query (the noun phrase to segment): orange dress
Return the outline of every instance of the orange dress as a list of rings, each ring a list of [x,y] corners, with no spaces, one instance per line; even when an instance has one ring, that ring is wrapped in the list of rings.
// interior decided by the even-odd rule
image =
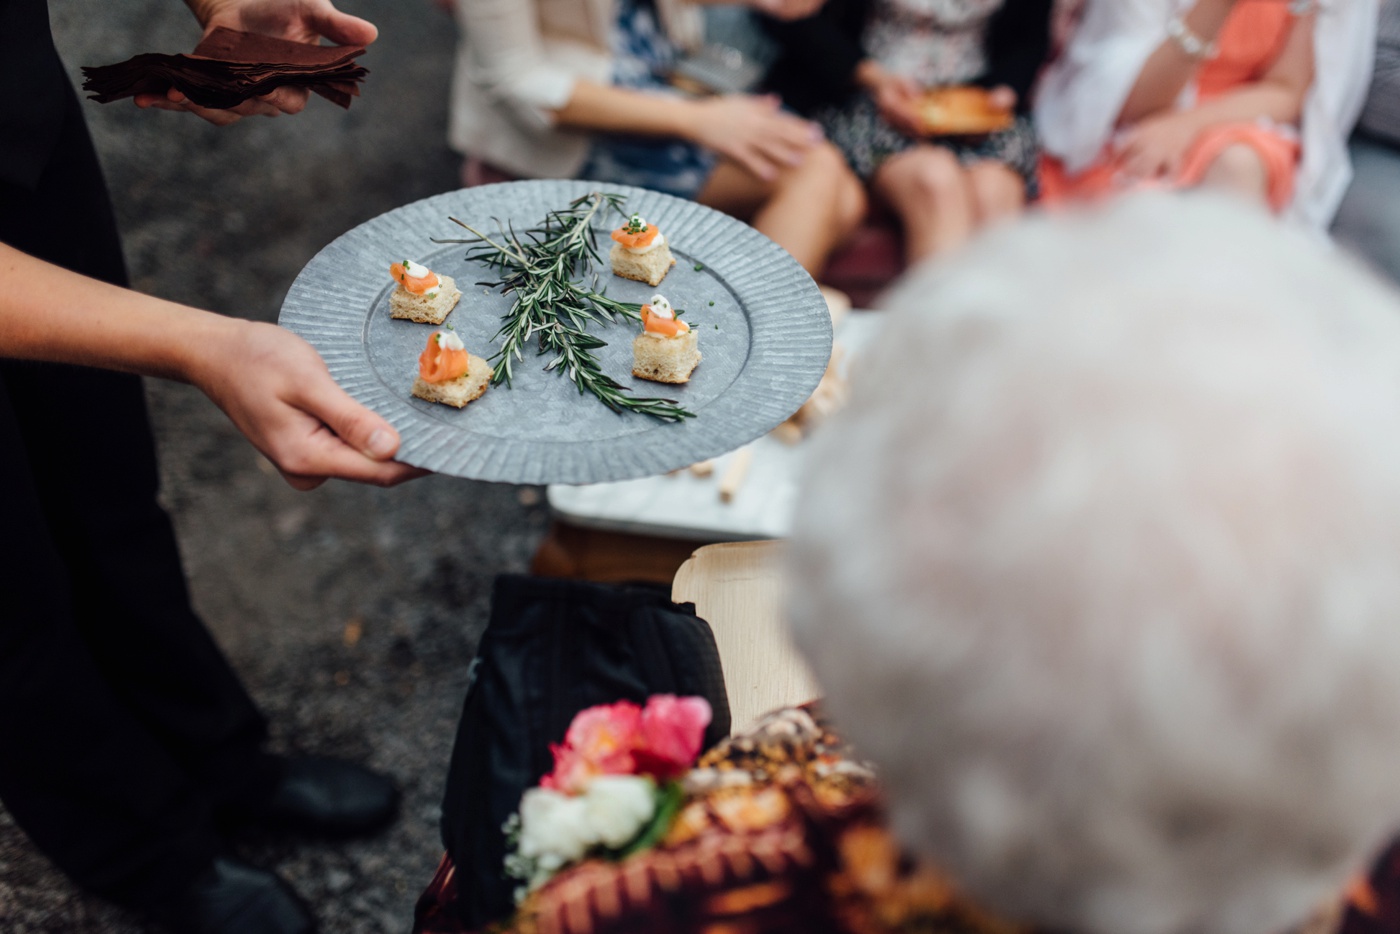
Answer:
[[[1242,0],[1232,10],[1218,38],[1218,54],[1200,67],[1196,81],[1198,101],[1205,102],[1262,78],[1282,52],[1296,20],[1284,0]],[[1261,158],[1267,172],[1269,205],[1280,212],[1291,202],[1300,150],[1296,135],[1258,121],[1216,125],[1197,134],[1176,174],[1164,183],[1169,187],[1186,188],[1198,185],[1222,150],[1237,144],[1248,146]],[[1047,155],[1041,165],[1041,199],[1052,204],[1072,199],[1096,199],[1140,187],[1160,187],[1164,181],[1131,179],[1120,174],[1115,153],[1107,147],[1096,163],[1078,175],[1070,176],[1058,160]]]

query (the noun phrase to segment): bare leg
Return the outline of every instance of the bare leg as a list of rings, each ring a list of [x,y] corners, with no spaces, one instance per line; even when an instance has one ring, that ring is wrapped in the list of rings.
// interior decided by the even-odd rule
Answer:
[[[1020,175],[1004,163],[989,160],[976,163],[967,168],[968,181],[971,188],[979,228],[1018,216],[1023,211],[1025,203],[1025,182]]]
[[[976,226],[977,211],[967,173],[951,152],[940,147],[920,146],[892,156],[880,166],[873,179],[874,190],[899,214],[904,229],[907,260],[911,265],[932,255],[954,248],[967,240]]]
[[[1268,178],[1267,171],[1260,157],[1250,146],[1236,143],[1223,149],[1207,170],[1201,182],[1202,187],[1235,193],[1263,206],[1268,203]]]
[[[764,182],[733,162],[724,161],[718,165],[697,198],[700,203],[751,221],[754,227],[785,248],[811,275],[818,276],[831,252],[854,231],[864,216],[867,201],[861,184],[835,148],[823,142],[809,150],[800,165],[788,169],[772,182]]]

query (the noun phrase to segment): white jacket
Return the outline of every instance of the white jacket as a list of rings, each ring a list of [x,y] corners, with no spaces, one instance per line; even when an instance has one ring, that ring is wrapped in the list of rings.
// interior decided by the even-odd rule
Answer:
[[[582,166],[588,151],[588,133],[555,128],[553,112],[567,103],[579,79],[608,85],[612,74],[611,38],[617,14],[613,0],[456,0],[460,36],[451,96],[449,142],[456,151],[479,158],[502,170],[526,177],[573,177]],[[671,40],[683,48],[698,46],[704,32],[699,10],[682,0],[656,0],[661,24]]]
[[[1045,151],[1061,160],[1072,174],[1091,165],[1116,133],[1118,115],[1149,56],[1168,37],[1167,24],[1172,15],[1186,15],[1196,0],[1087,0],[1083,17],[1063,55],[1048,69],[1037,96],[1035,114]],[[1328,227],[1352,176],[1346,141],[1364,102],[1374,60],[1378,11],[1377,0],[1321,0],[1315,34],[1315,76],[1306,101],[1300,130],[1302,157],[1289,216],[1322,231]],[[1194,99],[1195,88],[1188,86],[1183,93],[1184,103]]]

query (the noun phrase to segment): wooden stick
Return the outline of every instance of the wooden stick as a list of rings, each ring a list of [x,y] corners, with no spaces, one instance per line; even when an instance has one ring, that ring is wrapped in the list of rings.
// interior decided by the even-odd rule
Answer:
[[[721,501],[726,503],[731,502],[746,478],[753,456],[752,447],[745,447],[736,452],[721,478],[719,486],[719,494]]]

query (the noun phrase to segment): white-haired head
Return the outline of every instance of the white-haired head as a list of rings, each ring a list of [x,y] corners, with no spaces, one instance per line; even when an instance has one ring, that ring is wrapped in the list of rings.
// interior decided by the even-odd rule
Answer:
[[[919,271],[896,293],[879,341],[858,363],[851,404],[814,443],[792,543],[792,622],[838,722],[883,771],[897,833],[943,865],[989,907],[1019,919],[1095,934],[1270,934],[1298,921],[1360,868],[1400,818],[1400,302],[1365,271],[1317,243],[1235,203],[1143,195],[1096,214],[1037,218],[990,235],[949,262]]]

